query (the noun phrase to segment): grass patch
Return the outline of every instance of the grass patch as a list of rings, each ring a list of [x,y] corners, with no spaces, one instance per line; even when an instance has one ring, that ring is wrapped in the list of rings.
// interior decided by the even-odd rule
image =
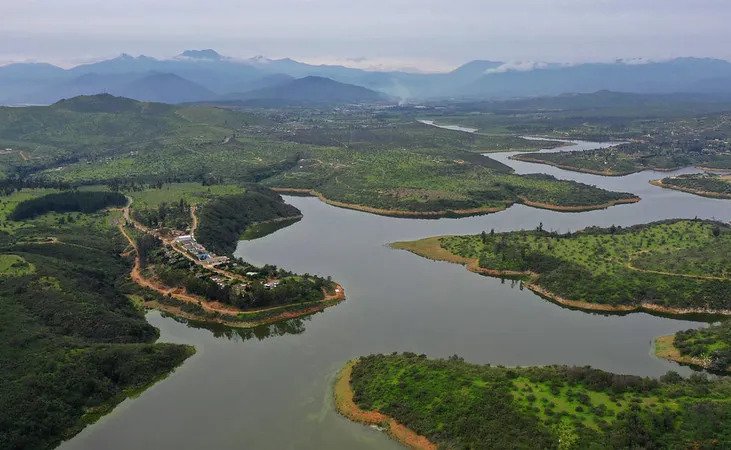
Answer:
[[[19,276],[31,274],[35,272],[35,267],[20,256],[11,254],[0,254],[0,276]]]

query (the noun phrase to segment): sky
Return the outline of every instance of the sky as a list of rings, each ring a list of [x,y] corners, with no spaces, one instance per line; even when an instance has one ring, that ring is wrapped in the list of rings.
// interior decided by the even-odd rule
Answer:
[[[170,58],[186,49],[213,48],[225,55],[244,58],[260,55],[291,58],[312,63],[335,63],[371,69],[406,69],[443,72],[473,59],[525,62],[563,62],[610,61],[618,58],[658,60],[681,56],[714,57],[731,60],[731,0],[346,0],[0,0],[0,64],[22,61],[44,61],[66,66],[117,56],[122,53]]]

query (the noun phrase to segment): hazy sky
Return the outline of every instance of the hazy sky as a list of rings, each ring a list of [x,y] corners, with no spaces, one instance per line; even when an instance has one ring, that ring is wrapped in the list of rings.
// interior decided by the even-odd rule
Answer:
[[[677,56],[708,56],[731,59],[731,0],[319,0],[0,0],[0,63],[23,60],[47,61],[67,65],[127,53],[167,57],[189,48],[213,48],[226,55],[248,57],[261,54],[272,57],[288,57],[313,62],[335,62],[374,67],[418,67],[424,70],[446,69],[472,59],[573,62],[630,58],[662,59]]]

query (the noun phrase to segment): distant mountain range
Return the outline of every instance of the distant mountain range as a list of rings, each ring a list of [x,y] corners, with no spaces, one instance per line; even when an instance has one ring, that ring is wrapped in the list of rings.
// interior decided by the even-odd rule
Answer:
[[[448,73],[428,74],[400,72],[377,72],[334,65],[312,65],[288,59],[271,59],[260,57],[243,60],[226,57],[210,49],[185,51],[172,59],[160,59],[144,56],[135,57],[124,54],[116,58],[64,69],[49,64],[23,63],[0,66],[0,104],[50,104],[62,98],[100,93],[109,93],[137,99],[173,103],[238,99],[247,102],[264,98],[281,102],[327,102],[330,96],[336,103],[383,101],[387,98],[372,91],[403,101],[420,101],[430,99],[451,99],[474,100],[558,95],[566,93],[584,93],[606,90],[635,93],[731,93],[731,63],[723,60],[704,58],[679,58],[663,62],[635,63],[622,62],[569,65],[524,63],[518,64],[479,60],[470,62]]]
[[[275,106],[281,104],[287,105],[298,104],[342,104],[365,103],[388,102],[393,100],[385,94],[359,86],[338,82],[326,77],[311,76],[285,81],[284,82],[238,94],[230,94],[219,98],[223,101],[236,101],[246,104]]]

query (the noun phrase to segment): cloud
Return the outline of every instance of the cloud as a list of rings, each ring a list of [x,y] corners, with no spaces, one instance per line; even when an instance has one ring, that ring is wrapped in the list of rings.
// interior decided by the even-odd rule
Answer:
[[[512,72],[524,72],[547,68],[549,65],[548,63],[535,61],[511,61],[503,64],[495,68],[487,69],[484,74],[490,74]]]

